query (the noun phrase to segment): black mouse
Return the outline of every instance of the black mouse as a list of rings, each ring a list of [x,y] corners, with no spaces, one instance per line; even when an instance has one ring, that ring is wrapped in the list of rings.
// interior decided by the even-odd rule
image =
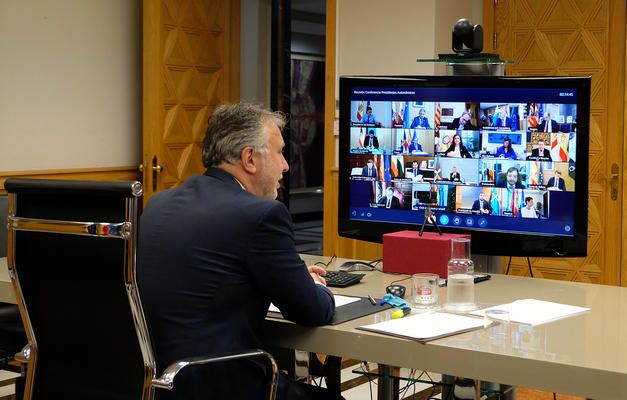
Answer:
[[[389,293],[398,297],[403,298],[406,291],[405,287],[401,285],[389,285],[386,289],[386,293]]]

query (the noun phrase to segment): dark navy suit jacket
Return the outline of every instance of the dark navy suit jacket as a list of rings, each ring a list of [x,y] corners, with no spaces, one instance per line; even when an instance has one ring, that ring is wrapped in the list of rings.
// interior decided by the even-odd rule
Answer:
[[[324,325],[332,319],[335,307],[332,294],[326,287],[315,284],[295,249],[291,219],[286,207],[280,202],[255,196],[245,191],[234,178],[223,170],[210,168],[205,175],[191,177],[178,187],[158,193],[151,198],[141,218],[138,263],[139,288],[156,352],[159,373],[167,365],[181,358],[238,351],[262,346],[259,336],[270,301],[279,307],[286,318],[303,325]],[[263,397],[266,370],[263,362],[240,361],[208,367],[188,367],[175,382],[174,392],[158,391],[159,399],[255,399]]]

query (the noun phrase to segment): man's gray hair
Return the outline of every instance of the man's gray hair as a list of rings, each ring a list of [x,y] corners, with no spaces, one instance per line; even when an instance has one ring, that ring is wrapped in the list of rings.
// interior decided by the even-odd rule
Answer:
[[[202,160],[205,167],[215,166],[224,162],[233,163],[241,156],[241,152],[245,147],[252,146],[255,150],[260,152],[265,151],[268,138],[264,124],[269,121],[277,125],[281,131],[287,123],[284,113],[270,111],[256,104],[244,103],[222,104],[217,108],[209,119],[206,133],[203,142]]]

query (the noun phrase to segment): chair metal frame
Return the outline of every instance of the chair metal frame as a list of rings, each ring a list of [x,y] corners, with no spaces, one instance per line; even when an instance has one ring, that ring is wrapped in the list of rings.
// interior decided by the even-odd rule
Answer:
[[[26,379],[24,399],[29,400],[33,399],[33,389],[38,357],[38,350],[36,333],[33,328],[19,278],[19,266],[16,262],[16,231],[42,232],[89,236],[110,240],[123,240],[125,249],[124,282],[129,303],[144,365],[144,379],[141,400],[153,400],[155,388],[170,390],[174,388],[174,380],[181,370],[188,367],[248,358],[265,358],[271,366],[270,384],[268,398],[273,400],[276,395],[279,372],[277,364],[272,356],[268,352],[257,349],[244,352],[213,355],[209,356],[185,358],[168,366],[158,378],[156,374],[156,361],[138,289],[136,275],[136,248],[139,206],[143,189],[140,181],[127,182],[132,195],[125,200],[125,221],[121,223],[101,222],[82,222],[16,217],[18,195],[10,190],[13,185],[37,185],[37,181],[45,181],[48,185],[58,183],[60,191],[67,187],[67,181],[61,181],[11,178],[4,183],[9,193],[8,218],[8,267],[17,302],[25,328],[28,343],[23,350],[15,355],[15,359],[26,364]],[[74,181],[71,185],[85,184],[89,188],[97,189],[102,182]]]

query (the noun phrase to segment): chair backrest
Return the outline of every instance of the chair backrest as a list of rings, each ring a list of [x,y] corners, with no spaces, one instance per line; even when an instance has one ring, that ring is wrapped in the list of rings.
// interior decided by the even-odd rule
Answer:
[[[0,195],[0,257],[6,257],[7,251],[7,213],[8,201],[7,196]]]
[[[135,253],[141,186],[140,182],[107,182],[10,179],[4,183],[9,195],[8,265],[30,346],[24,399],[152,399],[150,382],[155,375],[155,365],[135,281]]]

